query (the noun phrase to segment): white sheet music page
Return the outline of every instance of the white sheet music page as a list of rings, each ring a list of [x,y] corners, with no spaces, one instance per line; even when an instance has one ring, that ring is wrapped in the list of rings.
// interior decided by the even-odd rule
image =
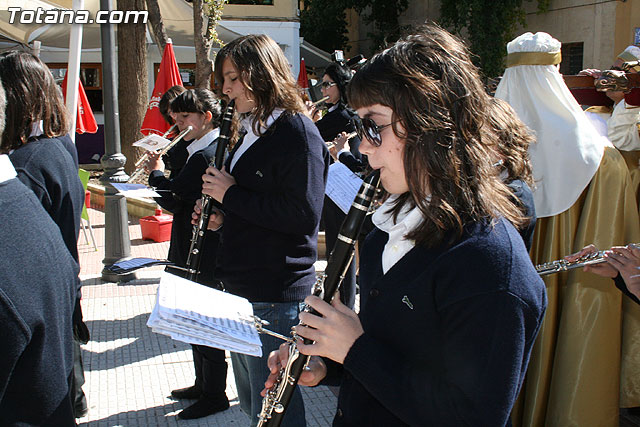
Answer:
[[[143,184],[119,183],[111,183],[115,189],[124,196],[129,197],[149,198],[162,197],[157,192]]]
[[[339,162],[334,162],[329,168],[325,194],[346,214],[350,208],[354,200],[363,181],[346,166]]]
[[[155,151],[160,150],[164,148],[172,142],[168,139],[156,134],[149,134],[149,135],[133,143],[132,145],[138,147],[142,148],[148,151]]]
[[[153,331],[170,336],[176,340],[194,344],[199,344],[256,356],[262,356],[261,343],[253,319],[252,305],[247,299],[210,288],[163,271],[157,295],[156,304],[147,323]]]

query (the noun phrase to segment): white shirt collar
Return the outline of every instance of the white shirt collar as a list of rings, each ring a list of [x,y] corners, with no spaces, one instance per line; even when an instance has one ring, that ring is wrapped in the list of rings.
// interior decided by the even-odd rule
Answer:
[[[252,125],[254,117],[253,115],[248,115],[241,120],[241,126],[246,132],[241,144],[233,155],[230,166],[230,171],[232,171],[239,158],[261,137],[255,133]],[[263,133],[275,122],[284,111],[282,108],[275,108],[264,124],[260,129],[260,132]]]
[[[423,218],[422,213],[418,207],[410,208],[404,207],[398,216],[397,221],[394,223],[393,217],[389,211],[393,205],[398,196],[394,194],[380,206],[372,216],[372,223],[381,230],[389,234],[389,239],[384,248],[382,255],[382,268],[384,274],[415,246],[415,241],[407,239],[405,236],[422,222]]]
[[[218,137],[220,132],[219,128],[215,128],[200,138],[194,141],[186,148],[189,154],[187,160],[195,153],[207,147]]]
[[[330,107],[328,108],[327,112],[332,112],[338,108],[338,103],[334,104]]]
[[[8,155],[4,154],[0,154],[0,183],[3,183],[11,179],[16,178],[17,174],[14,168]]]
[[[32,129],[29,138],[33,137],[37,137],[43,134],[43,121],[41,120],[32,124]]]

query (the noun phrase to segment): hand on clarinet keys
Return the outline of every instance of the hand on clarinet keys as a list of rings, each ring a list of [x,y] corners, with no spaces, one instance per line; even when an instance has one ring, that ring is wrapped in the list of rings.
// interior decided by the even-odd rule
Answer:
[[[339,363],[343,363],[346,356],[353,344],[364,332],[358,316],[340,301],[339,294],[335,295],[331,304],[326,303],[323,299],[313,295],[306,297],[305,302],[320,314],[320,316],[307,312],[300,313],[299,317],[301,324],[295,327],[295,331],[300,337],[315,341],[311,344],[305,344],[299,339],[296,344],[300,353],[307,355],[327,357]]]
[[[227,172],[225,167],[219,170],[212,166],[206,170],[206,174],[202,176],[203,182],[202,193],[211,197],[215,200],[221,203],[228,188],[236,184],[235,178]]]
[[[603,277],[614,278],[618,275],[618,271],[609,263],[603,263],[584,266],[583,269],[584,272],[589,272]],[[564,257],[565,261],[574,262],[582,257],[596,253],[598,250],[592,243],[578,252]]]
[[[214,208],[210,215],[208,224],[207,229],[214,231],[218,230],[222,226],[224,222],[224,214],[220,211]],[[191,222],[192,225],[198,225],[199,220],[202,209],[202,200],[198,199],[195,204]]]
[[[280,369],[286,365],[288,361],[289,349],[289,343],[282,343],[278,349],[271,352],[268,358],[268,366],[270,373],[265,383],[265,387],[260,394],[264,397],[267,390],[273,387],[279,376]],[[302,386],[315,386],[327,375],[327,369],[325,363],[320,357],[312,356],[307,366],[302,372],[297,383]]]

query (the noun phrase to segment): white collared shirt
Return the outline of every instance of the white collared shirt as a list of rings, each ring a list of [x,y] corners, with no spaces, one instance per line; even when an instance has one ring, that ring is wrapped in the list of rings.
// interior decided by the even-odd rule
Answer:
[[[188,152],[188,156],[187,160],[195,153],[207,147],[219,136],[220,132],[219,128],[215,128],[200,138],[194,141],[186,148]]]
[[[2,183],[17,177],[17,174],[10,160],[9,156],[5,154],[0,154],[0,183]]]
[[[230,166],[229,172],[231,172],[240,157],[258,140],[260,136],[255,134],[252,123],[254,117],[253,115],[249,115],[241,120],[241,126],[246,132],[242,143],[234,154]],[[284,110],[279,108],[275,108],[267,120],[265,124],[260,130],[263,132],[267,130],[283,112]]]
[[[395,224],[392,215],[388,212],[392,206],[397,197],[396,195],[389,197],[382,206],[380,206],[372,216],[372,223],[381,230],[389,234],[389,239],[384,248],[382,255],[382,268],[384,274],[415,246],[415,241],[405,238],[406,234],[418,226],[423,221],[423,215],[417,206],[412,209],[403,208],[397,219]]]

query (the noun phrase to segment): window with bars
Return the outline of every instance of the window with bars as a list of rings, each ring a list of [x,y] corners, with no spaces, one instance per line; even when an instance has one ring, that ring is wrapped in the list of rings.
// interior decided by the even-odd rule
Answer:
[[[577,42],[575,43],[563,43],[561,47],[562,53],[562,61],[560,64],[560,73],[564,75],[577,75],[583,68],[583,56],[584,42]]]
[[[102,85],[102,64],[98,63],[81,63],[80,68],[80,78],[88,100],[93,112],[103,112]],[[67,63],[48,63],[47,65],[51,71],[57,83],[61,85],[67,70]]]

